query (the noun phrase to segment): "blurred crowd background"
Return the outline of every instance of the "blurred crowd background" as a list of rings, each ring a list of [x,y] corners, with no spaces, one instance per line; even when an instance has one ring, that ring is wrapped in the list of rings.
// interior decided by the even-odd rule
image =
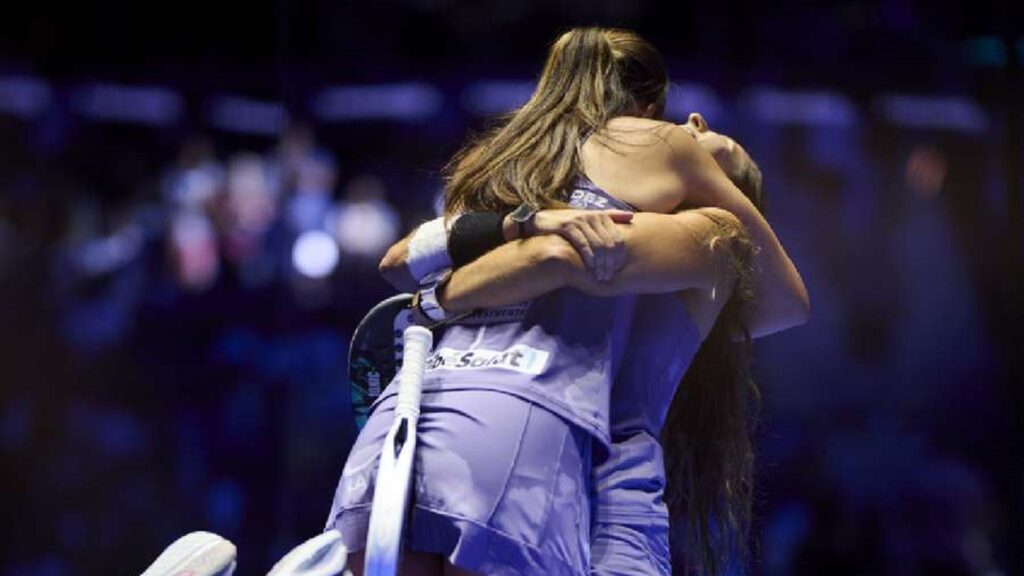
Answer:
[[[138,574],[173,538],[195,529],[215,530],[240,546],[240,574],[262,574],[286,550],[321,530],[353,434],[346,378],[347,341],[362,314],[393,291],[376,275],[376,262],[390,243],[437,212],[441,167],[466,136],[528,97],[548,44],[567,26],[595,23],[634,28],[662,50],[674,78],[667,114],[679,122],[692,110],[747,147],[764,172],[771,220],[802,272],[812,296],[812,320],[804,327],[757,342],[755,369],[764,394],[758,449],[756,575],[1024,575],[1024,330],[1024,161],[1021,3],[1014,1],[940,2],[873,0],[813,4],[751,1],[565,0],[546,2],[407,0],[391,3],[280,0],[227,6],[193,1],[159,4],[107,0],[96,3],[21,5],[0,24],[0,508],[7,527],[0,543],[0,575]]]

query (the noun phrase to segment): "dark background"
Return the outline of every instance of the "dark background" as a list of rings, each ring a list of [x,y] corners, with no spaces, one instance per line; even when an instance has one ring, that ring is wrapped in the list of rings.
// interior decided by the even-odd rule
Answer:
[[[681,122],[692,109],[744,144],[764,171],[770,219],[802,272],[813,299],[809,324],[757,343],[756,368],[765,397],[759,447],[756,574],[1022,574],[1024,473],[1022,379],[1024,305],[1022,8],[1019,2],[693,2],[556,0],[536,3],[407,0],[400,2],[96,2],[65,6],[38,2],[5,7],[0,32],[0,509],[7,526],[0,548],[0,575],[137,574],[175,537],[195,529],[216,530],[239,545],[239,574],[262,574],[288,549],[321,530],[353,434],[345,373],[348,336],[368,307],[391,292],[374,271],[382,244],[433,214],[440,168],[473,128],[522,101],[556,33],[572,25],[614,25],[635,29],[662,50],[675,82],[668,113]]]

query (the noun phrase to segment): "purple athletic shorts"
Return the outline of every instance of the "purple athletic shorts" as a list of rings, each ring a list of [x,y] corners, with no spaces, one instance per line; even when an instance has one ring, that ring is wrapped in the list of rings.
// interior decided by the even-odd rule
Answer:
[[[445,390],[423,393],[414,466],[414,500],[405,544],[412,550],[441,554],[456,566],[481,573],[503,575],[586,576],[590,561],[590,436],[549,411],[520,397],[491,390]],[[379,454],[394,415],[395,395],[379,401],[352,449],[337,488],[327,527],[340,529],[348,550],[358,551],[364,548]]]

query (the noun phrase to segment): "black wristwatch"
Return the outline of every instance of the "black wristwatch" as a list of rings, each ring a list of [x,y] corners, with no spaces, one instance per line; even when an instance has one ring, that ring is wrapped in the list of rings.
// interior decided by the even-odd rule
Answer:
[[[527,238],[527,224],[535,217],[537,210],[527,203],[523,203],[509,214],[510,219],[517,224],[517,232],[519,240]]]

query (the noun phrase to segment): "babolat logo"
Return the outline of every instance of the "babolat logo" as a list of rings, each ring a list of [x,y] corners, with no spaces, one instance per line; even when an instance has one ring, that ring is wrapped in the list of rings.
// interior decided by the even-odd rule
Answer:
[[[437,350],[427,359],[426,370],[467,370],[492,368],[509,370],[526,374],[538,375],[542,373],[546,366],[549,355],[546,351],[539,350],[523,345],[516,345],[508,349],[500,351],[483,349],[459,350],[448,348],[441,348]]]
[[[583,189],[577,189],[572,192],[570,199],[570,206],[579,209],[604,209],[608,208],[608,198]]]

